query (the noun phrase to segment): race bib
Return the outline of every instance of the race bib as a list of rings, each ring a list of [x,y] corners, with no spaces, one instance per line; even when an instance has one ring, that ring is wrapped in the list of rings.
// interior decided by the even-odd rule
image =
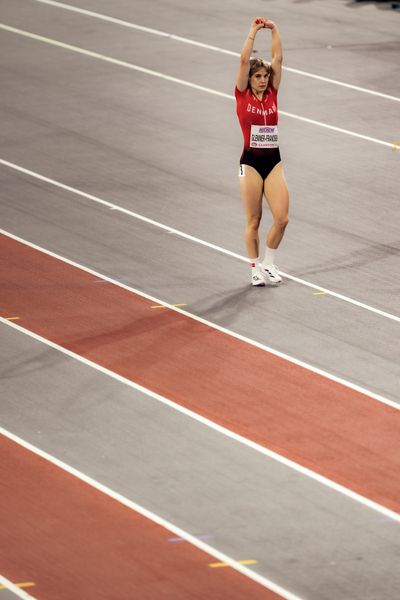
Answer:
[[[277,125],[273,126],[261,125],[251,125],[250,144],[250,148],[257,148],[264,149],[279,148],[278,135],[278,129]]]

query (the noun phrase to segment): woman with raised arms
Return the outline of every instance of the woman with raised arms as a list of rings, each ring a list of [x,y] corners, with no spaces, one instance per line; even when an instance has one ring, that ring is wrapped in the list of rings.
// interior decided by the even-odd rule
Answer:
[[[251,265],[251,285],[262,286],[266,283],[277,285],[282,281],[275,263],[275,253],[282,239],[288,220],[289,196],[279,149],[277,94],[281,78],[282,66],[282,46],[279,32],[275,23],[267,19],[259,17],[253,21],[241,53],[235,92],[237,107],[237,113],[244,137],[244,149],[240,160],[239,173],[240,189],[246,216],[245,240],[247,252]],[[271,62],[267,62],[260,58],[251,58],[255,37],[262,30],[270,31],[272,39]],[[264,195],[272,213],[273,223],[267,234],[265,253],[260,263],[258,230],[262,215],[262,205]]]

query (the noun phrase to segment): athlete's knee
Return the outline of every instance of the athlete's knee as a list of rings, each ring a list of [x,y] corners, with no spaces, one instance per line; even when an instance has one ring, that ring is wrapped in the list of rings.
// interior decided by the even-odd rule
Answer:
[[[258,231],[261,220],[261,215],[256,214],[258,215],[253,215],[247,218],[247,229],[250,230],[254,231]]]
[[[284,231],[286,228],[289,222],[289,220],[288,215],[282,215],[275,219],[275,225],[282,231]]]

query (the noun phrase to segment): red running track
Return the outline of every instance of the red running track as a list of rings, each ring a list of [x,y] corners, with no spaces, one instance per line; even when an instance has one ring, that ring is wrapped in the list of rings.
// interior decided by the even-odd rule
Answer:
[[[156,524],[43,459],[0,435],[0,478],[1,500],[0,550],[1,574],[16,583],[32,581],[36,586],[25,590],[39,600],[218,600],[226,598],[230,600],[277,600],[281,597],[230,568],[211,569],[208,565],[217,559],[185,542],[175,543],[168,542],[171,532]]]
[[[1,312],[2,316],[20,316],[19,325],[146,387],[218,423],[395,511],[400,511],[400,432],[399,411],[312,372],[173,311],[151,309],[152,302],[108,282],[98,283],[97,277],[4,236],[0,236],[0,251],[3,262],[0,271],[4,282]]]

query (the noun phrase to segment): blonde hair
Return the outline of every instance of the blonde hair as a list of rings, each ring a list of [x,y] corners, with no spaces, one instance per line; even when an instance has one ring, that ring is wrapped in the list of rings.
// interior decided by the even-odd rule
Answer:
[[[261,58],[250,58],[250,63],[249,80],[255,72],[262,68],[266,69],[268,75],[271,75],[271,64]]]

